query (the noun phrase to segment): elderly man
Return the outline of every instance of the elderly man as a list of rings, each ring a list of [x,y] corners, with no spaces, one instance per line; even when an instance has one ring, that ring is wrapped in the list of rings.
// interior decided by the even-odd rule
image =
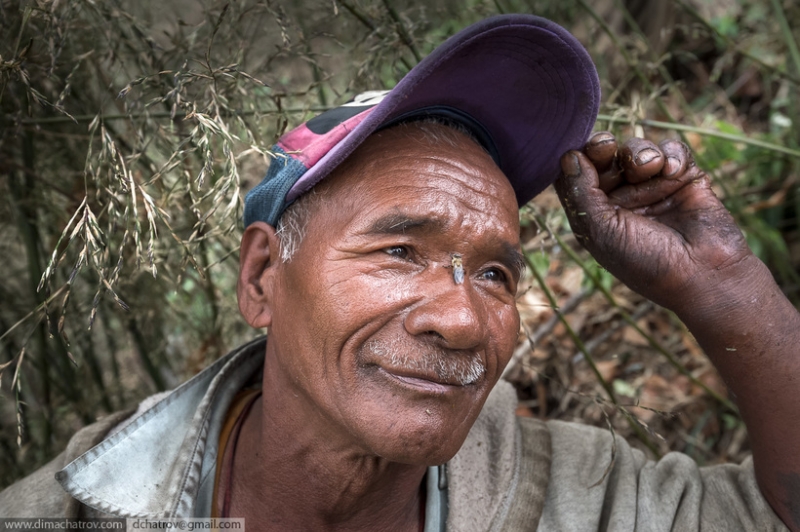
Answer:
[[[619,147],[610,133],[595,134],[579,152],[595,120],[600,95],[594,67],[580,45],[561,28],[537,18],[519,15],[489,19],[464,31],[431,54],[388,94],[371,94],[310,121],[281,139],[267,177],[247,197],[238,294],[240,312],[251,326],[268,329],[268,338],[242,347],[173,392],[142,404],[138,415],[120,414],[79,433],[62,457],[0,495],[0,509],[9,515],[238,516],[256,530],[695,530],[760,530],[800,528],[800,453],[798,447],[800,317],[747,246],[742,235],[681,142],[669,141],[659,146],[637,138]],[[515,419],[513,389],[499,380],[517,341],[520,320],[514,302],[522,267],[517,209],[559,175],[556,186],[577,237],[604,266],[638,292],[679,314],[713,360],[738,401],[752,438],[753,458],[740,465],[699,468],[688,457],[674,453],[655,463],[604,431],[565,423]]]

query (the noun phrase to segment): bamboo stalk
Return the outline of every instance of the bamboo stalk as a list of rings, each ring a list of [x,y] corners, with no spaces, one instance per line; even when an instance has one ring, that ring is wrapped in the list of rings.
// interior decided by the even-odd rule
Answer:
[[[128,330],[131,335],[138,355],[146,372],[150,377],[157,391],[163,391],[167,389],[166,383],[154,363],[150,355],[150,351],[144,336],[138,326],[134,318],[129,318],[127,322]]]
[[[115,392],[115,398],[118,405],[122,407],[125,403],[119,361],[118,362],[119,349],[116,338],[112,331],[111,325],[108,312],[100,312],[99,315],[106,344],[106,351],[108,354],[111,366],[111,372],[113,379],[113,385],[112,387]]]
[[[100,402],[104,410],[108,413],[112,413],[114,409],[112,405],[110,396],[103,380],[101,365],[97,358],[96,352],[90,337],[87,338],[83,347],[83,358],[87,363],[89,367],[91,375],[100,393]]]

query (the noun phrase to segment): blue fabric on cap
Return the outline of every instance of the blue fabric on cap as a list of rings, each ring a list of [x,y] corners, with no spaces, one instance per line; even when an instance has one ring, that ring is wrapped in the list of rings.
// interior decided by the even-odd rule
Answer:
[[[256,221],[264,221],[275,227],[281,216],[290,203],[285,201],[287,193],[307,170],[300,161],[290,156],[277,144],[270,150],[277,155],[270,164],[267,174],[261,182],[248,192],[245,199],[244,222],[245,227]],[[439,118],[458,123],[469,130],[477,141],[483,146],[499,166],[499,156],[490,135],[480,124],[465,113],[442,106],[434,106],[405,114],[388,123],[383,127],[390,127],[399,123],[432,118]],[[354,113],[350,113],[346,118],[350,117]],[[365,107],[358,110],[363,111]]]
[[[287,206],[284,201],[287,193],[296,182],[308,169],[297,160],[291,157],[276,144],[271,150],[276,156],[270,163],[267,174],[262,181],[245,196],[244,223],[245,228],[255,221],[263,221],[275,227],[279,218]]]

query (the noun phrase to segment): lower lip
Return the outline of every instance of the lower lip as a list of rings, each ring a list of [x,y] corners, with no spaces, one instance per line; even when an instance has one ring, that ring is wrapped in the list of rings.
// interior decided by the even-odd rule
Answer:
[[[398,375],[387,371],[380,367],[380,371],[395,380],[409,387],[430,393],[441,394],[454,390],[457,386],[439,383],[425,379]]]

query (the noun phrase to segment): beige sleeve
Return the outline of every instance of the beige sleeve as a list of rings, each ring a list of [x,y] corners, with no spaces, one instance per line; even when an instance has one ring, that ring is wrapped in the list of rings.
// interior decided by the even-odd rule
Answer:
[[[658,461],[648,461],[642,452],[632,448],[621,438],[616,438],[616,448],[612,465],[614,441],[609,431],[579,424],[551,421],[547,424],[551,432],[552,452],[551,473],[539,530],[577,531],[581,530],[638,531],[758,531],[787,530],[760,493],[755,480],[752,458],[739,465],[728,464],[701,468],[687,455],[671,452]]]
[[[65,516],[65,494],[54,478],[55,473],[65,465],[65,453],[62,452],[50,462],[32,474],[18,481],[0,492],[0,517],[60,517]]]
[[[133,410],[126,410],[109,415],[88,426],[84,427],[71,438],[66,449],[50,462],[32,474],[16,482],[0,492],[0,517],[79,517],[81,510],[81,505],[64,491],[55,479],[55,473],[89,449],[104,439],[109,430],[131,416]]]

